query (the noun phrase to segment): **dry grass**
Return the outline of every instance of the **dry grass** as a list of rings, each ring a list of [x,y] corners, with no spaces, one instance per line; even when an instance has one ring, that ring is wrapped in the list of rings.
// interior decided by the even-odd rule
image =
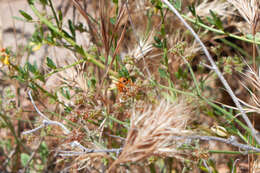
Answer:
[[[149,105],[147,106],[143,106],[143,112],[134,111],[131,117],[131,123],[129,131],[122,152],[119,156],[117,160],[113,163],[109,169],[109,171],[114,172],[112,171],[116,166],[117,164],[131,162],[136,162],[152,156],[177,157],[180,152],[178,148],[181,144],[181,142],[175,141],[172,140],[172,136],[180,135],[184,135],[190,133],[186,129],[187,124],[189,120],[192,116],[191,112],[192,112],[191,108],[184,100],[180,100],[172,103],[165,101],[160,101],[158,105],[153,108]]]
[[[57,31],[50,30],[45,21],[35,16],[31,22],[37,26],[33,39],[28,40],[28,45],[20,45],[19,52],[13,52],[12,45],[0,54],[1,61],[0,78],[0,160],[5,162],[0,168],[12,172],[24,171],[81,172],[192,172],[234,172],[235,165],[238,171],[244,169],[251,171],[247,155],[235,147],[221,143],[197,139],[188,140],[184,137],[202,135],[214,137],[218,136],[228,141],[234,135],[238,143],[258,148],[248,127],[239,116],[239,112],[223,88],[204,55],[200,46],[191,34],[169,9],[158,1],[147,0],[143,1],[118,1],[118,3],[104,0],[96,1],[69,0],[62,2],[52,2],[58,15],[60,9],[64,16],[60,25],[48,5],[44,8],[36,6],[43,16],[54,28],[58,26]],[[182,1],[181,13],[190,23],[209,51],[235,93],[249,93],[238,95],[248,116],[260,114],[260,77],[251,66],[250,56],[257,58],[258,47],[252,53],[251,44],[239,31],[243,30],[248,35],[248,28],[257,32],[259,17],[259,2],[254,0],[207,1],[194,1],[196,12],[194,16],[187,6],[192,5],[190,1]],[[21,135],[22,132],[37,128],[42,125],[42,117],[36,112],[32,104],[37,107],[48,119],[62,123],[70,130],[69,134],[65,134],[59,125],[48,126],[30,135]],[[32,44],[41,46],[42,53],[35,71],[31,57],[38,57],[37,51],[30,50]],[[32,90],[34,104],[27,96],[28,89]],[[55,68],[47,63],[46,55],[53,61]],[[244,63],[236,59],[242,54],[246,57]],[[259,161],[256,156],[252,162],[255,168]],[[32,157],[32,161],[25,166],[26,157]],[[235,8],[243,18],[235,16]],[[73,39],[72,27],[77,28]],[[22,37],[23,33],[17,32],[17,38]],[[4,58],[9,60],[10,64],[3,62]],[[260,121],[255,120],[255,128]],[[77,153],[72,156],[67,156],[73,152]],[[241,80],[234,80],[238,75]],[[223,104],[228,103],[228,110]],[[237,74],[236,69],[240,72],[241,77]],[[217,16],[212,15],[211,9]],[[223,103],[215,102],[220,99]],[[28,60],[29,64],[22,64]],[[4,34],[10,31],[5,29]],[[71,19],[70,24],[66,20]],[[216,23],[221,22],[221,26]]]
[[[210,0],[206,0],[202,2],[196,7],[197,11],[197,15],[199,15],[201,17],[206,17],[210,15],[210,10],[217,13],[217,14],[221,16],[222,20],[225,18],[229,18],[230,16],[234,14],[234,10],[236,10],[227,2],[225,2],[217,0],[209,1]],[[190,17],[192,16],[189,12]]]
[[[228,2],[229,2],[236,7],[239,12],[244,19],[245,20],[252,26],[258,25],[257,24],[259,20],[259,2],[256,0],[228,0]]]
[[[250,90],[244,83],[243,85],[247,90],[250,94],[250,100],[248,101],[243,101],[243,104],[247,107],[244,109],[248,112],[254,112],[258,114],[260,113],[260,79],[259,74],[255,73],[252,68],[248,66],[249,70],[248,68],[247,73],[243,73],[242,75],[245,80],[249,85],[252,88],[254,88],[253,92],[252,90]]]

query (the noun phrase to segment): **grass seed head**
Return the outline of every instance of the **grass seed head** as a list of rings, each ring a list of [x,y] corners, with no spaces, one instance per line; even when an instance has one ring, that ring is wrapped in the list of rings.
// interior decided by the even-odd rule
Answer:
[[[259,19],[259,2],[258,2],[255,0],[228,0],[228,2],[234,5],[241,15],[251,26],[256,25]]]
[[[111,171],[114,166],[120,163],[131,162],[135,162],[146,158],[154,155],[169,156],[174,156],[178,154],[177,147],[179,146],[178,141],[173,141],[172,135],[183,135],[189,133],[185,129],[191,113],[191,110],[186,101],[183,100],[172,103],[165,101],[161,101],[154,109],[152,106],[148,106],[142,111],[135,111],[132,113],[130,130],[129,130],[123,150],[121,154],[118,159],[113,164],[110,168]]]

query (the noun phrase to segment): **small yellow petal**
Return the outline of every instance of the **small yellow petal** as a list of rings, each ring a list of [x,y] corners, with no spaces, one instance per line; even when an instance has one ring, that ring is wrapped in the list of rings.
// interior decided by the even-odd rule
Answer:
[[[30,42],[29,45],[30,46],[34,46],[36,44],[34,42]]]
[[[38,44],[32,48],[33,53],[34,52],[40,49],[41,48],[41,44]]]
[[[9,58],[9,56],[7,55],[1,60],[4,65],[10,65]]]
[[[155,14],[159,13],[158,12],[158,8],[154,7],[156,8],[153,9]]]

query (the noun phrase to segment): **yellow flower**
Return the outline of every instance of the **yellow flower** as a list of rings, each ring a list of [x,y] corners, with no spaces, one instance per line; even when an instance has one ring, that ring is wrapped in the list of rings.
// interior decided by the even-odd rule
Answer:
[[[38,43],[37,44],[33,42],[30,42],[29,45],[30,46],[32,47],[32,51],[34,52],[39,50],[41,48],[42,44]]]
[[[1,61],[3,65],[10,65],[10,61],[9,60],[10,57],[7,53],[6,55],[5,49],[1,49],[0,56]]]
[[[158,8],[154,8],[153,10],[156,15],[158,12]]]
[[[40,44],[35,45],[32,49],[33,52],[34,50],[34,52],[39,50],[40,49],[42,45]]]
[[[7,55],[2,59],[2,63],[5,65],[10,65],[9,59],[9,55]]]

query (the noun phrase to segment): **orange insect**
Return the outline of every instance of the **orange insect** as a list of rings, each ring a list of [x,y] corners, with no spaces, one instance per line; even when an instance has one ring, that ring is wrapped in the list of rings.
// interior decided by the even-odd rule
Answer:
[[[128,89],[127,85],[131,84],[131,80],[125,77],[121,77],[119,80],[119,82],[117,84],[117,89],[121,92],[127,92],[128,90]]]

